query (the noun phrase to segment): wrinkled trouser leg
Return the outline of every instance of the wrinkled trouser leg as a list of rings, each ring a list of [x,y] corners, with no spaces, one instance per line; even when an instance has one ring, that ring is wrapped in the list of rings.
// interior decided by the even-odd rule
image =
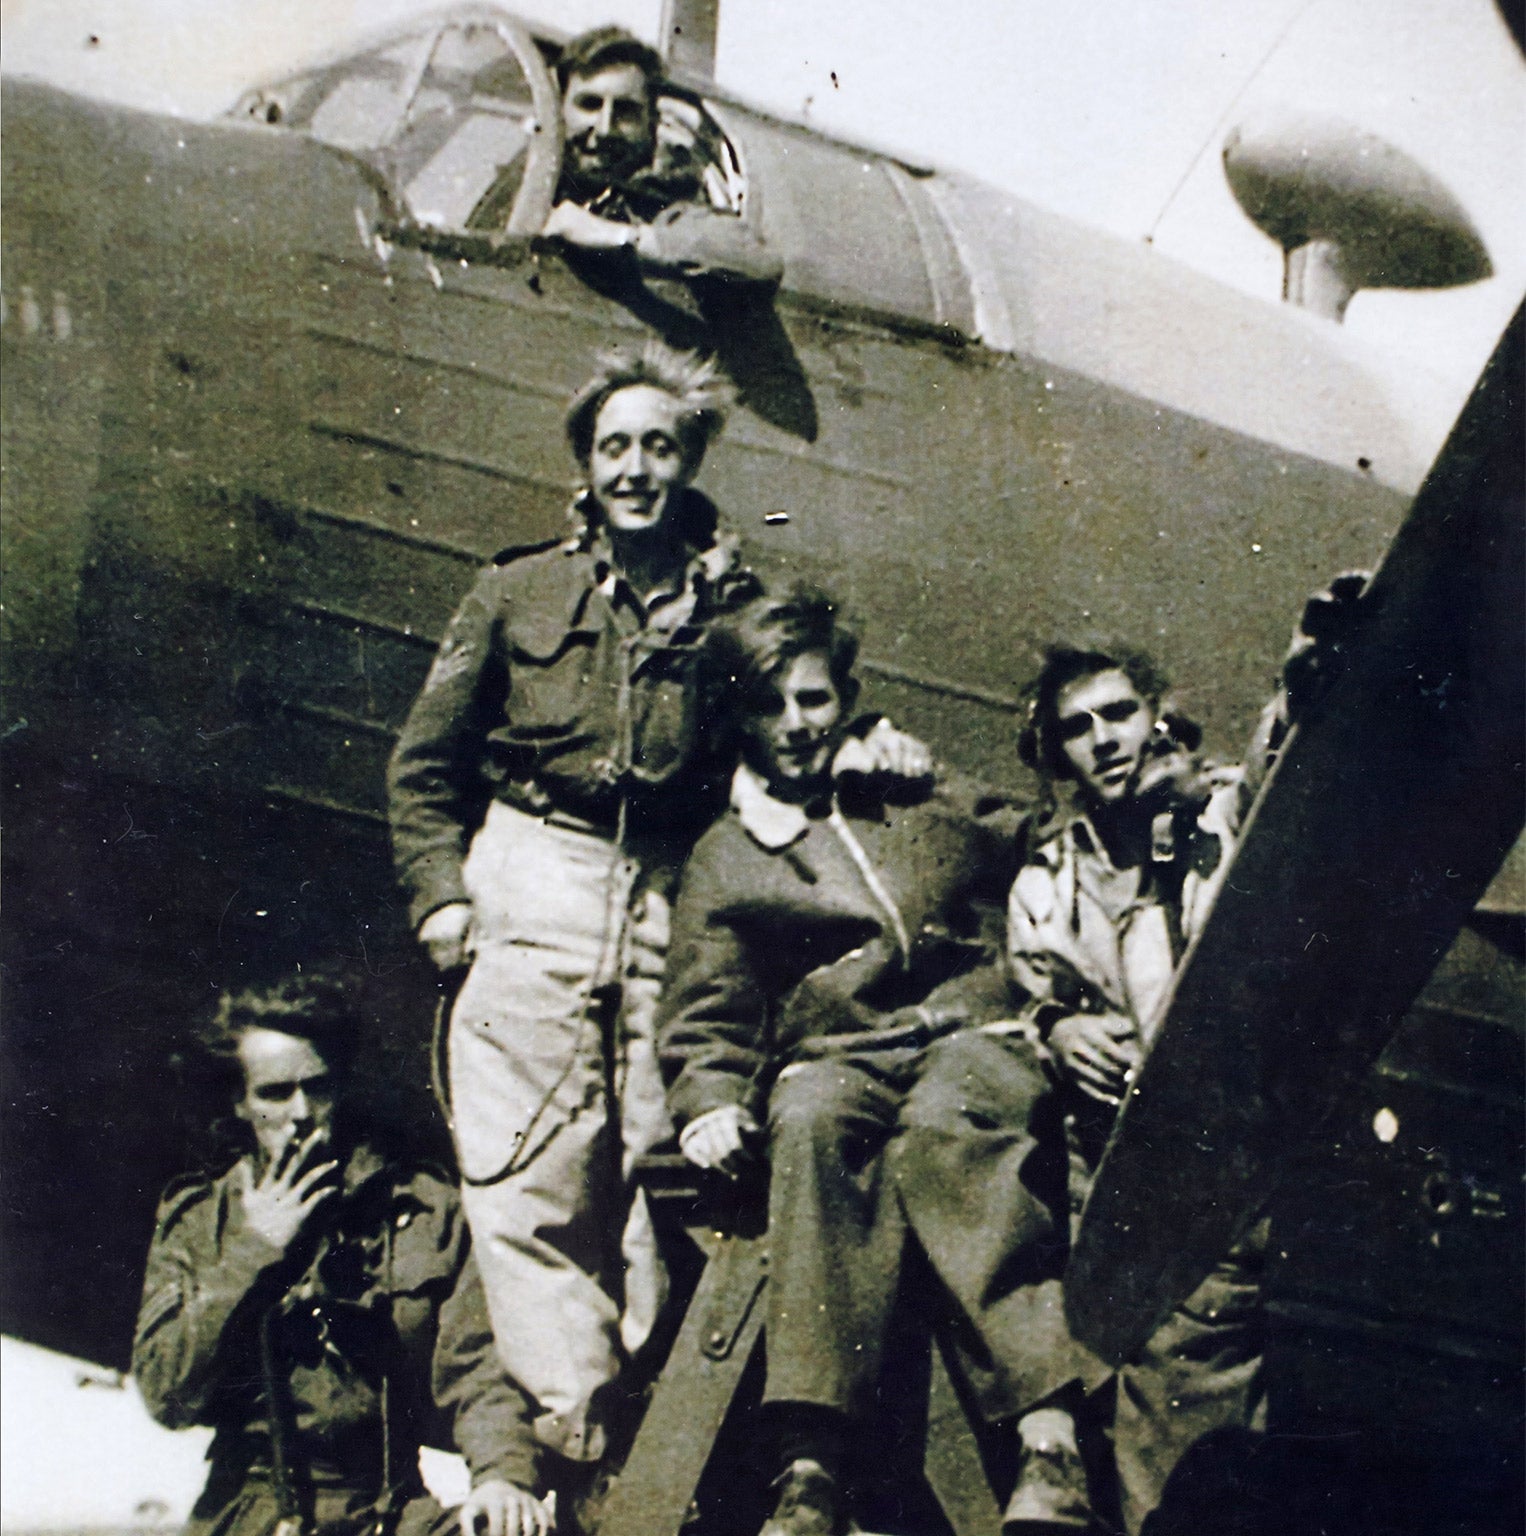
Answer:
[[[952,1302],[951,1334],[965,1378],[988,1422],[1017,1416],[1078,1378],[1090,1389],[1106,1378],[1107,1370],[1069,1336],[1059,1281],[1066,1255],[1066,1161],[1063,1131],[1047,1072],[1029,1037],[969,1031],[947,1037],[931,1047],[901,1113],[900,1130],[886,1154],[910,1226]]]
[[[917,1052],[895,1050],[794,1063],[778,1077],[770,1101],[769,1275],[765,1329],[767,1360],[765,1401],[809,1404],[857,1417],[867,1412],[879,1374],[885,1331],[900,1279],[905,1222],[881,1156],[915,1067]]]
[[[645,1202],[629,1178],[634,1159],[669,1134],[653,1042],[656,996],[667,939],[667,903],[640,883],[640,871],[613,844],[590,834],[559,828],[495,803],[473,844],[463,872],[473,907],[474,962],[455,1004],[450,1029],[450,1092],[466,1209],[502,1363],[542,1409],[536,1432],[553,1449],[582,1460],[600,1455],[603,1436],[589,1408],[650,1331],[663,1293],[662,1268]]]
[[[248,1477],[221,1503],[212,1483],[228,1480],[215,1471],[184,1530],[182,1536],[272,1536],[283,1519],[280,1499],[266,1472],[256,1472]],[[313,1536],[363,1536],[375,1528],[377,1487],[369,1485],[353,1488],[334,1486],[318,1488],[311,1496],[306,1522]],[[450,1536],[460,1528],[457,1511],[445,1509],[422,1486],[396,1510],[392,1536]]]
[[[1119,1371],[1114,1443],[1125,1523],[1130,1536],[1138,1536],[1151,1512],[1160,1506],[1173,1471],[1196,1443],[1213,1432],[1230,1428],[1260,1429],[1264,1408],[1262,1388],[1263,1333],[1259,1277],[1265,1234],[1264,1226],[1253,1231],[1165,1321],[1137,1359]]]

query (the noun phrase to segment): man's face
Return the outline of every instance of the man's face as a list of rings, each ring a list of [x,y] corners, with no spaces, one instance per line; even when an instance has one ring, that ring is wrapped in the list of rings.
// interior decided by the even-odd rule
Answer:
[[[647,166],[655,149],[655,114],[645,73],[635,64],[614,64],[590,74],[569,79],[562,106],[566,167],[576,181],[586,186],[608,186]]]
[[[743,725],[744,756],[775,792],[797,798],[811,793],[826,780],[846,723],[844,701],[831,675],[829,660],[824,652],[808,652],[792,658],[774,684],[775,707],[753,711],[746,716]]]
[[[289,1142],[302,1140],[316,1131],[329,1135],[334,1117],[335,1085],[329,1066],[312,1041],[277,1030],[258,1027],[247,1029],[239,1037],[237,1051],[243,1074],[244,1092],[234,1112],[251,1127],[263,1162],[273,1161]]]
[[[1059,744],[1086,796],[1103,805],[1116,803],[1133,793],[1156,722],[1155,710],[1120,669],[1111,669],[1077,679],[1060,690],[1056,698],[1055,711]]]
[[[673,489],[686,483],[689,475],[678,430],[683,410],[675,397],[662,389],[642,384],[621,389],[606,400],[596,418],[589,467],[592,491],[613,531],[627,534],[654,531],[663,521]]]

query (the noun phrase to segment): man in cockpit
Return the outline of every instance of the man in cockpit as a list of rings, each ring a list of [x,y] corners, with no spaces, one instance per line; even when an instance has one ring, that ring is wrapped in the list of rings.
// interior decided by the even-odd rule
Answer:
[[[710,277],[757,283],[776,283],[782,266],[740,215],[714,204],[707,181],[706,119],[678,97],[663,97],[662,61],[654,49],[620,27],[605,26],[583,34],[568,43],[559,60],[564,148],[562,175],[543,234],[584,250],[609,251],[629,249],[644,266],[692,278]]]

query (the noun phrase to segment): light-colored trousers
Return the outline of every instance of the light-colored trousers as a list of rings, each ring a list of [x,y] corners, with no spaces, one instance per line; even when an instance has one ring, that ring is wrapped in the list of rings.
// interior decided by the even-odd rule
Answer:
[[[448,1082],[465,1206],[502,1363],[540,1407],[535,1431],[544,1444],[573,1459],[596,1460],[605,1449],[600,1399],[627,1359],[649,1336],[665,1292],[665,1276],[644,1195],[631,1183],[633,1161],[670,1134],[654,1043],[655,1009],[669,933],[668,902],[644,883],[640,867],[613,842],[494,803],[472,843],[463,874],[473,908],[471,969],[457,998],[450,1023]]]

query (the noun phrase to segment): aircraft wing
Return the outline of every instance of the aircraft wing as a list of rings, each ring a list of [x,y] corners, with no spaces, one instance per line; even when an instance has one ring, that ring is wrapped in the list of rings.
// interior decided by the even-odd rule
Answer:
[[[1362,600],[1367,619],[1348,671],[1311,720],[1293,731],[1255,809],[1216,908],[1179,974],[1170,1009],[1121,1115],[1087,1207],[1067,1276],[1067,1307],[1078,1336],[1114,1363],[1127,1358],[1201,1281],[1264,1201],[1311,1132],[1356,1085],[1490,883],[1522,827],[1526,676],[1520,425],[1523,398],[1523,321],[1519,310]]]

